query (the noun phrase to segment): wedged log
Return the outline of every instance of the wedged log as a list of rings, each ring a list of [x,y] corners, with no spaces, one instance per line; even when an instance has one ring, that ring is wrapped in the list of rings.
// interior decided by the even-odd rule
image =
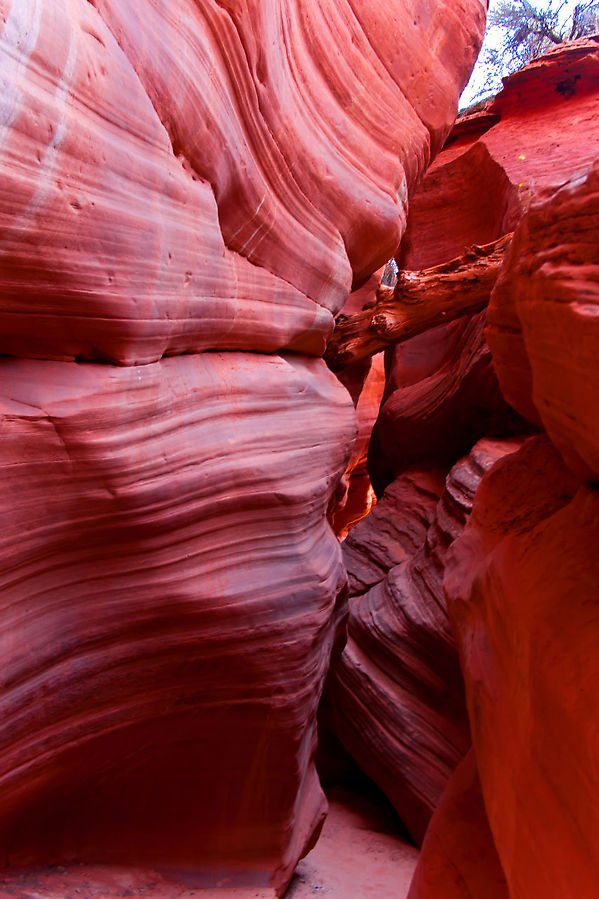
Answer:
[[[596,763],[599,677],[597,584],[599,580],[599,490],[583,485],[566,467],[546,437],[532,440],[493,469],[480,486],[467,530],[451,549],[445,581],[449,612],[459,645],[479,774],[491,830],[513,899],[572,899],[599,895],[599,804],[599,773]]]
[[[380,286],[374,306],[352,316],[338,315],[335,322],[335,330],[327,347],[325,357],[330,369],[335,370],[380,352],[393,344],[406,341],[435,327],[480,311],[486,307],[503,262],[505,251],[513,235],[509,233],[483,246],[473,246],[462,256],[423,271],[400,271],[395,289]]]
[[[361,767],[385,792],[416,842],[420,843],[449,777],[471,745],[462,678],[454,639],[445,608],[443,577],[447,550],[466,524],[475,492],[485,472],[501,457],[519,447],[521,440],[481,440],[467,457],[459,462],[448,475],[441,498],[433,512],[432,503],[422,497],[435,491],[431,473],[403,474],[404,489],[390,492],[386,505],[397,502],[398,526],[391,539],[405,544],[406,557],[412,549],[415,535],[420,531],[424,542],[413,555],[393,566],[382,578],[373,565],[371,574],[352,553],[348,558],[354,584],[379,578],[365,594],[350,598],[347,646],[332,668],[329,686],[336,731],[342,742]],[[385,538],[385,532],[374,524],[371,542]],[[393,546],[386,557],[399,560],[400,547]],[[377,552],[374,560],[380,572],[384,554]],[[409,492],[419,499],[410,510]],[[425,533],[427,509],[432,521]],[[361,525],[362,531],[368,528],[368,518]]]
[[[489,827],[483,800],[474,751],[471,749],[452,775],[432,818],[424,840],[407,899],[509,899],[509,892]]]
[[[336,598],[345,581],[339,545],[325,519],[326,505],[346,463],[356,420],[347,394],[321,360],[236,353],[176,357],[140,367],[4,359],[0,364],[0,393],[2,397],[0,587],[2,690],[0,698],[0,867],[81,861],[185,870],[189,885],[212,886],[226,876],[228,885],[283,888],[321,823],[326,805],[313,767],[316,711],[334,637]]]
[[[488,312],[487,336],[501,387],[508,401],[523,415],[544,428],[570,468],[586,479],[597,481],[599,477],[599,417],[596,412],[599,393],[599,243],[596,238],[599,227],[599,161],[585,173],[580,173],[550,197],[533,205],[518,228],[502,274],[493,293]]]

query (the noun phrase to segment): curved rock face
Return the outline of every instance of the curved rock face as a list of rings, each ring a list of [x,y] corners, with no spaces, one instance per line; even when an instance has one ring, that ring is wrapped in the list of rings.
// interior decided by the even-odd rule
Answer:
[[[220,223],[227,245],[284,278],[318,301],[343,302],[350,266],[357,281],[369,276],[397,248],[405,222],[407,190],[412,188],[451,127],[457,96],[472,67],[484,25],[485,9],[482,0],[469,0],[457,15],[454,3],[442,0],[424,9],[414,0],[348,2],[344,0],[275,0],[266,4],[257,0],[179,0],[175,16],[168,0],[96,0],[95,4],[121,43],[171,135],[175,148],[185,156],[194,170],[212,184],[219,208]]]
[[[450,473],[438,504],[434,505],[443,481],[438,471],[408,471],[389,488],[371,516],[358,524],[344,545],[344,556],[353,589],[367,592],[350,599],[347,645],[335,669],[332,685],[335,725],[342,742],[370,777],[384,790],[416,841],[420,842],[450,775],[470,745],[463,685],[454,640],[447,617],[442,585],[447,549],[465,526],[476,489],[485,471],[506,453],[512,452],[519,442],[482,440]]]
[[[593,37],[562,46],[506,79],[504,90],[481,111],[462,116],[411,201],[408,223],[398,259],[404,269],[419,269],[447,261],[474,244],[485,244],[512,230],[534,199],[553,192],[569,178],[584,172],[599,154],[598,100],[599,96],[599,44]],[[369,470],[378,493],[418,454],[447,452],[450,464],[483,435],[508,433],[514,426],[500,392],[483,333],[483,315],[420,335],[392,351],[387,388],[371,445]],[[515,304],[504,297],[500,305],[491,302],[489,339],[506,399],[522,414],[537,425],[542,421],[523,397],[530,389],[530,370],[520,336],[521,326],[509,311]],[[578,242],[576,266],[597,261],[589,240],[579,240],[582,226],[572,203],[570,213],[559,209],[571,231],[571,240],[547,229],[546,240],[557,243],[554,254],[566,254]],[[513,263],[513,276],[503,291],[522,292],[522,298],[533,285],[524,259]],[[543,291],[554,275],[544,271],[537,291]],[[587,214],[591,214],[593,186],[588,190]],[[522,253],[537,252],[533,247],[523,248]],[[584,135],[584,139],[571,139],[574,134]],[[557,347],[552,357],[561,358]],[[569,355],[576,359],[578,348]],[[494,335],[501,328],[501,339]]]
[[[512,405],[532,421],[542,424],[569,466],[585,478],[596,480],[599,476],[599,426],[596,413],[596,400],[599,389],[598,347],[599,343],[599,250],[595,236],[599,221],[599,164],[595,163],[587,174],[574,178],[550,198],[534,205],[523,220],[516,234],[502,274],[495,288],[489,309],[488,339],[503,392]]]
[[[597,497],[595,487],[580,483],[598,475],[594,337],[598,256],[595,235],[598,211],[597,126],[599,47],[595,38],[558,48],[507,80],[504,91],[481,111],[462,119],[439,157],[413,207],[415,222],[431,220],[420,245],[406,240],[405,257],[417,259],[417,252],[449,252],[469,237],[479,211],[470,209],[471,192],[465,189],[463,202],[454,189],[469,160],[486,159],[484,174],[493,189],[483,202],[489,204],[488,227],[505,229],[521,218],[491,299],[486,330],[501,390],[519,413],[548,432],[527,441],[489,470],[477,491],[470,520],[446,556],[445,581],[448,614],[458,646],[482,796],[477,785],[473,760],[458,767],[427,834],[410,899],[493,896],[529,899],[593,896],[599,892],[599,857],[595,843],[597,782],[592,747],[596,737],[596,714],[588,697],[596,694],[599,670],[596,663]],[[448,230],[431,216],[435,203],[442,206],[445,183]],[[585,140],[571,141],[578,130]]]
[[[394,253],[404,226],[407,196],[445,136],[482,34],[483,0],[394,1],[192,0],[0,0],[0,355],[0,367],[3,534],[2,668],[4,689],[0,763],[0,864],[25,866],[77,860],[176,868],[197,883],[284,888],[300,855],[316,836],[324,805],[312,763],[317,705],[334,635],[336,602],[346,585],[338,547],[324,513],[349,455],[356,422],[347,394],[319,360],[333,319],[351,289]],[[285,349],[298,355],[259,355]]]
[[[400,266],[409,269],[420,269],[459,256],[472,244],[485,244],[512,230],[534,197],[555,189],[574,174],[587,168],[599,154],[599,131],[597,119],[597,99],[599,95],[599,43],[595,37],[563,45],[504,79],[504,89],[481,110],[460,115],[441,153],[432,164],[410,205],[410,216],[400,252]]]
[[[318,355],[354,277],[363,278],[394,252],[405,224],[407,193],[450,126],[456,97],[473,60],[454,52],[429,59],[429,45],[475,46],[485,18],[480,0],[469,2],[470,15],[458,18],[441,2],[430,17],[410,12],[399,1],[383,12],[376,4],[278,2],[270,5],[158,0],[33,2],[26,4],[3,0],[0,57],[5,109],[0,158],[6,188],[0,201],[1,253],[4,275],[0,353],[49,358],[99,358],[126,364],[154,361],[162,355],[219,348],[270,351],[286,347]],[[393,40],[398,47],[377,49],[376,42]],[[425,64],[429,72],[425,86],[418,75]]]
[[[475,753],[471,749],[452,775],[428,827],[407,899],[490,899],[509,899],[509,893],[486,816],[476,764]]]
[[[11,865],[78,859],[202,867],[264,886],[273,867],[284,882],[323,814],[324,802],[312,764],[315,713],[332,641],[333,603],[343,581],[339,547],[324,518],[331,480],[343,467],[354,431],[352,404],[320,361],[238,354],[212,354],[129,368],[6,360],[0,368],[4,419],[1,449],[3,538],[2,616],[3,722],[0,786],[2,864]]]
[[[0,308],[0,353],[32,357],[102,359],[125,364],[151,362],[165,355],[213,348],[250,349],[268,352],[284,347],[320,354],[333,321],[330,312],[281,279],[225,248],[219,229],[218,209],[210,185],[198,178],[174,152],[168,136],[131,65],[94,8],[85,0],[37,3],[1,3],[6,20],[0,38],[0,70],[4,87],[5,122],[0,135],[0,164],[5,188],[0,199],[0,254],[2,293]]]
[[[599,889],[599,857],[594,836],[598,827],[596,797],[599,787],[594,760],[597,722],[594,698],[599,685],[596,647],[599,623],[596,604],[599,499],[595,488],[579,485],[579,479],[567,470],[546,438],[536,438],[491,471],[481,485],[466,533],[452,548],[446,581],[450,615],[459,641],[475,749],[489,821],[512,898],[594,896]]]

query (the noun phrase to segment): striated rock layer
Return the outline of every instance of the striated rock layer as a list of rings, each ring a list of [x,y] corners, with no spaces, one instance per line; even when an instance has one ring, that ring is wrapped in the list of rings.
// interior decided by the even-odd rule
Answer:
[[[191,884],[284,889],[298,858],[316,837],[325,808],[313,764],[316,713],[346,582],[339,549],[324,515],[351,452],[356,420],[347,393],[317,359],[346,296],[395,252],[405,225],[407,198],[445,138],[483,33],[484,0],[438,0],[423,7],[415,0],[271,0],[0,0],[0,390],[2,417],[1,649],[0,864],[26,869],[60,862],[115,863],[185,875]]]
[[[454,639],[447,617],[442,584],[447,550],[466,522],[476,490],[485,471],[507,452],[512,452],[519,442],[482,440],[449,474],[438,505],[434,506],[443,482],[438,471],[411,471],[398,478],[369,517],[354,528],[343,549],[353,590],[366,591],[350,600],[347,646],[334,670],[332,690],[336,730],[347,749],[388,796],[416,842],[421,842],[433,811],[451,773],[469,747],[470,741],[463,686]]]
[[[599,247],[596,236],[599,225],[599,165],[597,161],[589,171],[574,178],[549,198],[533,205],[516,232],[509,257],[492,296],[487,334],[502,389],[509,402],[530,420],[543,426],[569,466],[583,477],[595,481],[599,476],[599,425],[595,408],[599,387],[599,329],[597,315],[599,311]]]
[[[128,369],[64,363],[5,361],[0,368],[3,420],[0,466],[2,471],[2,720],[11,724],[3,729],[0,777],[0,861],[7,866],[78,859],[203,868],[205,877],[222,870],[249,883],[286,882],[324,814],[324,801],[312,763],[315,714],[332,639],[333,604],[343,581],[339,547],[324,518],[332,480],[343,467],[354,430],[352,405],[322,362],[244,354],[210,354]]]
[[[270,351],[285,348],[321,355],[334,313],[343,305],[353,278],[365,278],[396,250],[405,224],[407,195],[449,130],[460,88],[467,76],[485,19],[482,0],[468,0],[468,15],[456,17],[450,5],[440,2],[421,15],[398,1],[384,7],[366,0],[354,7],[344,0],[315,4],[289,0],[270,4],[145,0],[62,0],[26,3],[0,0],[0,74],[4,93],[0,156],[4,187],[0,195],[0,259],[2,263],[2,301],[0,305],[0,353],[58,359],[97,358],[127,364],[153,361],[164,355],[218,348]],[[455,44],[468,52],[441,52]]]

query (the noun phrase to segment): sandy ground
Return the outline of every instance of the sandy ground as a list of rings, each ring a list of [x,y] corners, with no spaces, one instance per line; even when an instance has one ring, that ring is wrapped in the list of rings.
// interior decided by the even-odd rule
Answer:
[[[399,832],[396,819],[386,808],[365,793],[338,789],[329,794],[330,810],[318,844],[300,864],[284,899],[304,899],[316,897],[343,899],[405,899],[418,853]],[[146,899],[274,899],[272,890],[250,889],[206,889],[188,888],[182,882],[149,870],[84,865],[69,867],[57,866],[0,876],[0,899]]]
[[[284,899],[304,899],[318,897],[335,897],[343,899],[405,899],[417,860],[418,850],[407,842],[398,829],[397,822],[393,814],[367,795],[345,790],[335,790],[329,793],[330,810],[318,843],[309,855],[299,863],[295,876]]]

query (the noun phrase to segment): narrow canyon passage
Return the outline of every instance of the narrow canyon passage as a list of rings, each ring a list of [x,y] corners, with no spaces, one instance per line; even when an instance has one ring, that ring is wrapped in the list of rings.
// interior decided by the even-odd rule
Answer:
[[[599,45],[596,36],[561,46],[507,79],[501,93],[455,120],[458,98],[474,64],[485,26],[485,0],[112,0],[0,0],[0,897],[23,899],[189,899],[303,899],[312,895],[389,899],[595,899],[599,892],[596,739],[599,437],[596,410],[599,188]],[[397,258],[397,283],[381,283],[385,262]]]

